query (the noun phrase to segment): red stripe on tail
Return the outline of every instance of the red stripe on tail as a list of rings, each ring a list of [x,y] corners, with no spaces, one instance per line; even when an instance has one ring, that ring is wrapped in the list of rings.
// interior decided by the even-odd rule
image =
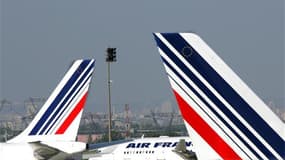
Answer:
[[[85,94],[76,106],[72,111],[69,116],[68,116],[60,127],[56,132],[56,134],[64,134],[64,133],[70,125],[80,112],[83,108],[85,104],[88,93],[87,91]]]
[[[194,128],[197,133],[218,153],[223,159],[236,160],[241,159],[229,145],[212,129],[192,107],[174,90],[173,90],[181,112],[184,119],[185,120],[190,124],[192,128]]]

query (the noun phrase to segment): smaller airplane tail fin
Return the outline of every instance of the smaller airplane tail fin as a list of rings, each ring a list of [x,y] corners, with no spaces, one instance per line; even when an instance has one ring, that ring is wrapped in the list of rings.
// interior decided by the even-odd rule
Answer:
[[[76,60],[68,70],[63,78],[54,90],[27,128],[17,136],[12,139],[8,141],[8,143],[31,142],[48,141],[52,142],[57,141],[75,141],[81,118],[88,92],[89,86],[93,72],[94,68],[95,61],[92,59],[81,60]]]
[[[193,33],[153,33],[172,88],[187,128],[189,135],[193,139],[194,150],[197,155],[198,159],[281,159],[285,158],[285,137],[284,132],[285,126],[278,116],[276,116],[266,104],[260,99],[253,92],[224,62],[200,37]]]

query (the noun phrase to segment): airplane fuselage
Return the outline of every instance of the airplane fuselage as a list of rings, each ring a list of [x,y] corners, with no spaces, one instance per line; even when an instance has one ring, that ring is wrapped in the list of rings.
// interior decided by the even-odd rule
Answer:
[[[10,143],[0,143],[0,159],[3,160],[19,159],[28,160],[37,160],[35,156],[34,157],[34,152],[33,148],[30,144],[26,143],[16,143],[18,144]]]
[[[116,145],[103,148],[100,149],[98,154],[97,154],[93,157],[89,159],[92,160],[107,160],[105,159],[112,160],[175,160],[183,160],[183,158],[178,154],[174,151],[176,146],[182,138],[186,141],[186,146],[188,151],[193,150],[193,146],[191,141],[189,137],[165,137],[163,138],[147,138],[137,139],[133,141],[128,142]]]
[[[47,146],[47,145],[40,144],[36,142],[34,143],[26,143],[22,142],[24,143],[0,143],[0,160],[42,160],[46,159],[53,160],[61,160],[69,157],[73,155],[61,151],[55,148]],[[84,143],[76,142],[72,142],[71,146],[68,148],[77,148],[76,146],[82,147]],[[63,145],[65,145],[59,142],[55,142]],[[83,149],[82,148],[81,150],[77,152],[83,151]]]

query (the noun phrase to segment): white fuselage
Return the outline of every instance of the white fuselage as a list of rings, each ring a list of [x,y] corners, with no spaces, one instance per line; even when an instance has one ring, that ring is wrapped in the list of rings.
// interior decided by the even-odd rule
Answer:
[[[49,147],[43,145],[41,146],[36,144],[30,143],[26,143],[22,142],[24,143],[0,143],[0,160],[41,160],[45,159],[54,160],[61,160],[71,156],[73,154],[68,154],[64,152],[60,151],[55,148]],[[43,157],[46,156],[48,157]]]
[[[33,149],[31,145],[27,143],[16,143],[18,144],[10,143],[0,143],[0,160],[20,160],[18,159],[26,160],[36,160],[35,156],[34,158],[34,153]]]
[[[183,158],[173,151],[175,148],[177,144],[181,139],[185,139],[187,147],[187,150],[191,150],[193,149],[192,142],[191,142],[189,137],[161,137],[159,138],[147,138],[137,139],[133,141],[128,142],[99,149],[99,153],[94,155],[95,156],[89,159],[90,160],[183,160]]]

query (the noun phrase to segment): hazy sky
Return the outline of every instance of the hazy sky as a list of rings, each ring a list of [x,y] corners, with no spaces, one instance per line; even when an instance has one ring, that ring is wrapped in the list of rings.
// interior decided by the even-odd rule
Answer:
[[[30,97],[48,97],[74,59],[81,58],[96,58],[96,68],[87,105],[89,110],[104,111],[107,103],[107,66],[105,62],[105,48],[110,47],[117,47],[117,57],[118,61],[111,66],[112,92],[112,103],[119,108],[128,103],[133,108],[157,106],[164,102],[169,100],[173,101],[173,96],[151,32],[166,32],[193,31],[201,36],[266,103],[273,101],[278,106],[284,106],[284,75],[285,71],[284,58],[284,1],[277,1],[257,0],[251,1],[243,0],[237,1],[215,0],[210,1],[179,0],[175,1],[171,0],[102,0],[50,0],[46,1],[32,0],[1,0],[1,17],[0,84],[0,100],[5,98],[11,101],[21,102]]]

